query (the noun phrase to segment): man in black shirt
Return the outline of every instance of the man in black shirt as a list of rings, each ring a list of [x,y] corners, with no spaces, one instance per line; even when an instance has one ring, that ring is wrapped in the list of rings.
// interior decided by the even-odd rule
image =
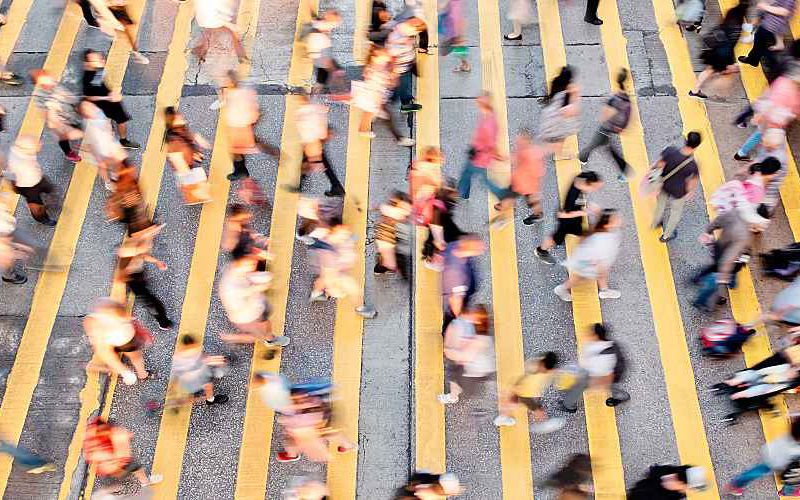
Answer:
[[[707,480],[705,470],[701,467],[696,467],[689,465],[652,465],[646,477],[635,484],[633,488],[629,490],[627,496],[628,500],[677,500],[684,499],[691,490],[705,490]]]
[[[663,226],[663,232],[659,240],[663,242],[668,242],[677,236],[676,227],[681,217],[685,203],[696,190],[698,185],[699,171],[693,156],[694,151],[701,143],[701,136],[699,132],[693,131],[688,134],[684,146],[680,148],[674,147],[668,147],[662,151],[661,156],[654,168],[662,168],[661,176],[663,184],[657,198],[653,219],[652,228]],[[669,204],[669,216],[664,221],[664,212]]]
[[[535,255],[544,262],[551,265],[555,264],[556,260],[549,252],[554,246],[563,244],[565,239],[568,234],[579,236],[583,234],[583,218],[590,212],[598,211],[597,207],[588,204],[586,200],[586,194],[595,192],[603,186],[603,181],[595,171],[584,171],[576,176],[565,197],[563,207],[557,214],[557,224],[555,232],[546,238],[544,242],[534,250]]]
[[[131,119],[122,104],[122,97],[120,92],[112,92],[104,81],[105,57],[100,53],[90,49],[84,51],[84,70],[82,82],[84,98],[93,103],[112,121],[116,123],[118,134],[120,138],[120,143],[123,147],[131,149],[138,149],[140,145],[127,139],[127,122]]]

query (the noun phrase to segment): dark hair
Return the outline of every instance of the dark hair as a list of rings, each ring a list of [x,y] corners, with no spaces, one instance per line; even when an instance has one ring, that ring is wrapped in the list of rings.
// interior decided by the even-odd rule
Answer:
[[[596,323],[592,325],[592,330],[595,336],[597,336],[600,340],[604,341],[608,341],[608,331],[606,327],[601,323]]]
[[[760,163],[755,163],[750,166],[749,171],[752,174],[758,172],[764,175],[770,175],[774,174],[779,171],[781,167],[781,163],[777,158],[773,157],[768,157]]]
[[[794,40],[789,47],[788,52],[792,58],[796,59],[800,59],[800,40]]]
[[[196,341],[192,335],[186,334],[182,336],[181,335],[180,341],[182,345],[187,346],[196,344]]]
[[[398,190],[394,190],[392,193],[390,198],[399,202],[405,202],[410,203],[410,198],[408,194],[402,191]]]
[[[625,68],[621,68],[617,74],[616,81],[617,84],[621,90],[625,90],[625,83],[629,75],[629,71]]]
[[[692,131],[687,134],[687,136],[685,141],[685,145],[693,149],[698,147],[702,142],[702,137],[699,131]]]
[[[541,361],[542,365],[548,370],[554,369],[558,362],[558,357],[556,353],[549,351],[542,354]]]
[[[748,7],[748,2],[742,1],[737,5],[728,10],[721,21],[721,25],[736,27],[740,27],[744,21]]]
[[[550,92],[547,97],[548,102],[558,93],[567,89],[568,85],[572,82],[573,74],[571,66],[564,66],[557,76],[553,78],[551,83]]]
[[[245,205],[238,203],[234,203],[229,208],[231,217],[232,216],[247,213],[251,212],[250,211]]]
[[[488,311],[485,305],[482,304],[479,304],[468,307],[465,312],[471,314],[475,314],[478,320],[475,326],[476,333],[479,335],[488,335],[489,331],[489,316]]]
[[[576,179],[582,179],[588,184],[593,184],[601,181],[601,178],[597,172],[591,170],[587,170],[582,172],[576,176]]]
[[[616,211],[615,209],[605,208],[601,213],[597,221],[592,229],[590,235],[598,232],[606,232],[609,224]]]

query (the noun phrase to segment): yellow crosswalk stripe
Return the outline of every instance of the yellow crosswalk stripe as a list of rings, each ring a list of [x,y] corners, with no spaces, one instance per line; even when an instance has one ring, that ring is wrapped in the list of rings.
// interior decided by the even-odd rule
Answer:
[[[336,419],[348,439],[358,444],[362,343],[364,319],[355,312],[355,303],[349,299],[337,299],[333,339],[332,381],[336,392]],[[358,133],[361,112],[351,106],[349,115],[347,153],[346,157],[345,194],[342,220],[358,239],[355,245],[356,258],[352,273],[360,289],[364,289],[366,231],[370,172],[370,139]],[[331,451],[332,458],[328,465],[327,480],[333,499],[355,499],[358,452],[337,453],[334,447]],[[365,26],[370,17],[371,0],[356,0],[355,26]],[[357,29],[354,35],[356,40],[364,34]],[[359,43],[354,43],[355,51]]]
[[[269,238],[270,251],[274,257],[270,264],[270,271],[273,275],[273,284],[270,293],[270,303],[273,308],[272,319],[275,334],[283,334],[285,323],[296,229],[298,194],[281,188],[286,185],[297,186],[302,159],[302,150],[294,117],[300,104],[298,97],[287,94],[286,98],[280,148],[281,152],[274,195]],[[248,390],[238,465],[235,499],[246,500],[265,497],[275,413],[263,403],[255,391]],[[311,76],[312,67],[300,43],[294,43],[288,77],[290,85],[299,85]],[[266,347],[258,343],[254,349],[250,375],[260,372],[279,372],[281,360],[281,350],[276,351],[273,359],[265,360]],[[301,26],[310,20],[310,14],[317,11],[318,0],[299,0],[295,33],[300,33]]]
[[[46,349],[67,281],[69,272],[43,271],[40,276],[34,291],[29,315],[13,366],[7,380],[7,389],[0,408],[0,418],[9,441],[16,444],[22,432],[30,403],[39,378]],[[46,268],[53,266],[69,266],[72,262],[96,176],[96,168],[85,161],[76,164],[63,204],[63,209],[54,233],[46,259]],[[112,88],[119,88],[124,77],[130,52],[126,41],[119,43],[116,39],[109,52],[106,71],[107,84]],[[0,495],[5,490],[12,463],[12,458],[4,454],[0,459]],[[144,8],[145,0],[134,0],[129,7],[134,17],[139,18]]]
[[[584,395],[585,415],[590,455],[592,459],[592,466],[595,494],[596,498],[625,498],[625,486],[619,440],[614,409],[604,405],[607,394],[596,391],[587,391]],[[567,63],[558,5],[553,2],[537,2],[539,19],[548,19],[547,24],[541,24],[541,35],[544,64],[549,83]],[[573,317],[578,349],[582,349],[583,336],[590,325],[602,322],[597,285],[592,281],[583,281],[572,289]],[[580,167],[576,159],[556,161],[556,169],[560,194],[564,196],[569,188],[575,175],[580,174]],[[576,157],[578,152],[577,136],[569,137],[564,146],[564,154]],[[577,242],[571,236],[566,243],[568,254],[572,252]]]
[[[524,361],[515,234],[514,220],[501,229],[491,228],[489,232],[493,312],[497,373],[498,394],[510,388],[523,374]],[[490,0],[479,0],[478,5],[482,87],[491,94],[499,128],[497,149],[499,153],[508,156],[509,147],[507,109],[504,64],[500,33],[499,4]],[[533,488],[527,411],[519,408],[515,413],[516,425],[499,428],[503,499],[508,500],[533,499]],[[491,194],[487,197],[489,214],[495,214],[494,206],[496,199]],[[508,171],[497,174],[506,185],[510,177]]]
[[[13,51],[13,50],[25,24],[34,0],[15,0],[11,5],[6,15],[6,24],[0,30],[0,67],[6,64]],[[69,10],[68,7],[65,12]]]
[[[230,183],[227,178],[231,165],[223,116],[227,111],[223,106],[218,120],[209,173],[212,201],[202,206],[194,247],[176,342],[186,334],[204,338],[217,263]],[[175,411],[163,411],[153,461],[152,472],[163,475],[164,480],[153,488],[155,498],[177,498],[190,418],[192,413],[192,405],[182,405]],[[249,52],[258,26],[260,2],[256,0],[242,0],[239,5],[238,24],[245,35],[243,42]],[[240,78],[246,78],[250,71],[250,63],[244,63],[239,66]],[[171,380],[166,394],[171,392],[173,384]]]
[[[191,23],[193,16],[193,5],[188,2],[179,6],[175,20],[173,32],[164,66],[168,71],[163,71],[155,99],[155,109],[145,150],[142,159],[140,181],[149,215],[153,215],[160,190],[162,173],[166,157],[165,149],[162,147],[165,130],[164,107],[178,104],[183,84],[183,78],[176,78],[180,74],[185,74],[188,64],[184,51],[191,34]],[[64,500],[68,497],[72,483],[71,473],[77,465],[80,457],[86,422],[89,416],[98,410],[100,395],[100,374],[87,369],[87,381],[80,395],[81,404],[76,429],[71,441],[64,469],[66,473],[61,485],[59,500]],[[110,410],[117,378],[112,375],[109,386],[106,390],[104,411]],[[125,286],[115,282],[110,295],[114,300],[125,301]],[[130,306],[133,302],[133,296],[130,296]]]
[[[631,95],[633,107],[631,123],[620,137],[625,157],[636,173],[629,182],[630,192],[644,272],[650,300],[653,321],[657,338],[677,447],[681,462],[705,467],[710,485],[704,492],[693,492],[691,498],[711,499],[719,497],[694,379],[694,374],[688,349],[668,253],[668,247],[658,240],[659,232],[650,228],[654,201],[640,198],[638,191],[639,180],[646,171],[649,164],[635,91]],[[625,39],[620,25],[618,8],[615,2],[607,2],[601,7],[604,23],[601,28],[601,33],[608,70],[609,81],[613,84],[617,71],[623,67],[630,70]],[[660,34],[667,52],[676,46],[669,31],[662,22],[667,14],[662,7],[671,0],[654,0],[654,10],[661,29]],[[688,120],[695,125],[701,125],[700,120]]]
[[[437,401],[437,395],[442,392],[444,381],[443,348],[441,330],[442,314],[439,278],[439,273],[426,268],[421,258],[423,245],[428,233],[417,227],[416,234],[414,282],[414,336],[415,342],[414,363],[415,429],[415,468],[421,470],[428,470],[439,473],[445,470],[446,455],[445,448],[445,414],[443,406]],[[439,109],[439,54],[421,55],[418,59],[421,76],[417,83],[417,102],[422,105],[417,121],[417,157],[428,147],[440,148]],[[437,0],[425,0],[424,5],[426,20],[437,20]],[[438,34],[434,26],[429,25],[430,46],[438,46]]]
[[[664,44],[678,97],[679,108],[684,124],[698,125],[704,135],[704,142],[695,154],[699,164],[701,181],[707,199],[726,180],[705,106],[688,97],[688,91],[693,87],[695,78],[691,64],[691,57],[686,43],[674,38],[672,45]],[[729,291],[732,313],[738,322],[748,322],[757,319],[761,312],[749,267],[745,267],[739,272],[737,288]],[[779,416],[773,417],[764,412],[759,413],[766,441],[770,441],[785,433],[788,427],[787,412],[783,397],[776,398]],[[746,365],[751,366],[772,354],[768,336],[764,327],[760,326],[757,333],[743,347]],[[714,211],[707,202],[706,207],[710,218],[714,218]],[[725,11],[728,3],[721,1],[720,8]],[[701,129],[700,124],[706,124]]]

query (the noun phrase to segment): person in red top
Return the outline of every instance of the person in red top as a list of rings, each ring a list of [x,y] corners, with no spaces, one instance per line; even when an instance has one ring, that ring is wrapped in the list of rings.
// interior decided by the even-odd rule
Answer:
[[[500,202],[495,205],[495,209],[500,213],[493,219],[491,223],[506,223],[513,214],[514,202],[518,196],[525,197],[527,204],[533,212],[523,220],[523,224],[530,225],[541,220],[543,216],[541,201],[541,192],[542,180],[546,172],[544,163],[546,151],[541,145],[534,142],[530,133],[522,130],[515,138],[515,150],[512,156],[511,188],[506,191]]]
[[[471,143],[468,160],[459,179],[458,188],[461,198],[465,200],[469,199],[472,176],[479,175],[489,190],[500,200],[504,196],[506,190],[494,184],[488,177],[487,171],[495,160],[504,160],[503,156],[498,153],[496,144],[499,130],[490,95],[484,94],[476,100],[480,115]]]

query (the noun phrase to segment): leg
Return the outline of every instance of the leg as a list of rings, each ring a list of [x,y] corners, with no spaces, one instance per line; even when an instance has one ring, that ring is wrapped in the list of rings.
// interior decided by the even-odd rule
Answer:
[[[138,52],[138,48],[135,36],[133,32],[134,25],[125,25],[125,33],[130,45],[133,52]]]
[[[664,238],[672,237],[681,218],[686,201],[686,197],[680,198],[671,198],[670,196],[669,201],[670,210],[663,231]]]
[[[131,362],[136,373],[138,378],[142,380],[146,379],[149,375],[145,367],[144,359],[141,351],[132,351],[124,353],[124,354]]]
[[[146,282],[143,277],[135,277],[129,281],[128,286],[137,298],[141,300],[150,314],[156,319],[161,328],[168,328],[172,326],[172,322],[168,317],[164,305],[149,289]]]
[[[702,87],[710,78],[717,73],[710,67],[706,67],[698,76],[694,88],[692,89],[692,93],[697,94],[701,92]]]
[[[459,178],[458,185],[458,189],[460,197],[465,200],[469,199],[471,187],[472,176],[476,174],[478,169],[472,165],[470,161],[467,161],[465,165]]]
[[[240,61],[246,59],[247,57],[245,49],[238,35],[234,31],[227,27],[221,28],[229,35],[232,41],[235,53]]]
[[[27,469],[30,469],[40,467],[48,463],[47,461],[37,456],[25,449],[11,444],[11,443],[4,441],[0,441],[0,453],[9,455],[13,458],[15,462]]]
[[[630,169],[622,154],[613,142],[609,140],[608,147],[611,155],[618,167],[622,176],[626,176]]]
[[[397,96],[401,103],[401,105],[407,105],[412,103],[413,99],[413,94],[412,90],[413,84],[413,75],[411,69],[401,75],[397,89]]]
[[[561,403],[564,408],[568,410],[576,410],[580,399],[584,391],[588,387],[589,377],[588,372],[582,369],[576,374],[576,379],[573,385],[565,392]]]
[[[507,35],[507,38],[515,38],[519,37],[522,33],[522,26],[520,22],[516,21],[512,21],[513,31]]]
[[[753,110],[752,106],[748,105],[745,110],[744,110],[737,116],[734,123],[740,126],[742,125],[746,126],[754,114],[754,110]]]
[[[127,122],[123,123],[117,123],[117,130],[120,140],[123,141],[127,139]]]
[[[587,0],[587,4],[586,9],[584,20],[590,22],[594,20],[598,20],[597,14],[597,10],[599,5],[599,0]]]
[[[669,195],[662,190],[657,196],[657,199],[653,215],[651,226],[654,230],[658,226],[663,224],[663,219],[665,210],[669,199]]]
[[[770,32],[762,27],[759,27],[756,31],[754,37],[753,47],[747,56],[740,59],[741,62],[754,66],[758,66],[761,60],[769,51],[769,47],[775,44],[775,36]]]
[[[760,463],[744,471],[738,475],[731,481],[731,485],[737,488],[743,488],[755,480],[770,473],[771,471],[770,467],[764,463]]]
[[[761,141],[763,135],[762,130],[758,129],[752,133],[741,147],[737,152],[737,155],[741,157],[747,157],[758,145]]]
[[[343,186],[336,175],[335,171],[334,171],[323,150],[321,157],[324,168],[324,172],[330,184],[330,190],[327,192],[332,194],[330,195],[338,196],[343,195],[345,191]]]
[[[608,136],[598,129],[593,136],[590,142],[584,149],[580,151],[579,156],[579,161],[582,163],[587,163],[590,155],[595,148],[608,144],[609,140]]]
[[[192,49],[192,52],[201,62],[204,61],[210,45],[211,29],[203,29],[196,44]]]
[[[229,180],[234,180],[249,177],[250,175],[247,169],[244,155],[238,154],[233,154],[233,164],[234,168],[233,172],[229,176]]]

